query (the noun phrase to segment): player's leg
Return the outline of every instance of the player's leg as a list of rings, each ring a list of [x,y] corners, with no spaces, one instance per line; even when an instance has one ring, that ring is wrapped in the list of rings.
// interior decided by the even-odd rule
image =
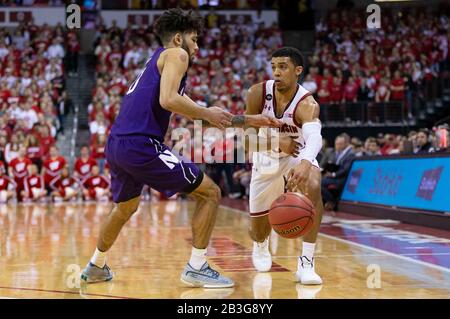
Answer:
[[[127,201],[113,204],[114,206],[104,222],[101,228],[99,236],[97,243],[97,247],[99,251],[106,252],[111,248],[124,225],[137,210],[139,206],[140,196],[137,196]],[[102,266],[101,264],[98,266]]]
[[[106,257],[107,251],[111,248],[118,236],[122,228],[129,219],[137,210],[139,205],[143,184],[135,179],[135,176],[130,174],[126,169],[128,164],[122,157],[131,156],[135,154],[129,154],[133,149],[128,145],[126,140],[119,143],[111,137],[111,142],[108,155],[109,155],[108,161],[111,169],[111,187],[114,205],[103,224],[102,224],[95,251],[90,261],[83,272],[81,278],[88,283],[94,282],[107,281],[112,279],[113,275],[110,269],[106,264]],[[95,190],[93,194],[89,191],[87,195],[95,197]],[[116,160],[119,154],[119,161]]]
[[[223,277],[216,271],[210,268],[205,258],[207,248],[214,224],[220,199],[220,189],[211,179],[203,174],[196,165],[176,155],[165,145],[161,142],[153,139],[145,139],[134,142],[139,146],[136,151],[130,152],[126,156],[131,156],[136,152],[136,160],[127,163],[127,171],[142,185],[147,185],[169,197],[177,193],[184,193],[189,194],[196,200],[196,206],[192,222],[193,244],[191,258],[181,275],[181,281],[192,286],[208,288],[220,288],[231,287],[235,284],[231,279]],[[114,194],[114,186],[112,189]]]
[[[271,227],[268,218],[269,209],[273,201],[284,192],[284,180],[281,173],[283,167],[269,174],[261,174],[261,170],[253,169],[250,184],[250,194],[249,198],[250,214],[251,220],[250,225],[249,234],[253,241],[252,261],[255,269],[262,272],[269,271],[272,265],[272,258],[269,249],[269,238],[271,231]],[[284,166],[286,161],[282,159],[280,166]]]
[[[234,286],[234,282],[229,278],[222,276],[216,271],[210,268],[206,260],[206,252],[215,222],[218,208],[221,196],[221,190],[208,176],[200,172],[193,174],[202,174],[203,178],[199,186],[192,191],[189,195],[197,202],[192,220],[192,225],[193,245],[190,259],[181,276],[181,280],[185,283],[192,286],[208,288],[225,288]],[[194,171],[192,164],[188,163],[181,164],[186,165]]]
[[[193,191],[189,195],[195,199],[196,203],[194,214],[192,220],[192,224],[193,246],[199,249],[205,249],[208,245],[215,222],[220,199],[221,197],[221,190],[208,176],[204,175],[203,179],[200,185]]]
[[[256,270],[261,272],[265,272],[270,270],[272,265],[272,259],[271,254],[269,248],[269,236],[271,232],[271,228],[270,224],[268,220],[268,215],[257,217],[251,217],[251,220],[249,232],[250,236],[253,240],[252,261],[254,266]]]
[[[101,227],[95,251],[89,263],[83,272],[81,278],[89,283],[112,280],[113,275],[110,269],[106,264],[106,260],[107,252],[112,246],[116,240],[123,226],[137,210],[140,202],[140,194],[138,196],[124,202],[115,203],[112,209]]]
[[[319,275],[315,272],[314,261],[314,253],[317,236],[319,231],[323,212],[323,206],[321,192],[321,171],[316,167],[312,165],[308,181],[303,187],[300,187],[308,198],[311,200],[315,208],[315,215],[313,227],[309,233],[303,237],[302,252],[298,262],[298,269],[296,275],[297,278],[300,283],[308,285],[314,285],[321,284],[322,280]]]

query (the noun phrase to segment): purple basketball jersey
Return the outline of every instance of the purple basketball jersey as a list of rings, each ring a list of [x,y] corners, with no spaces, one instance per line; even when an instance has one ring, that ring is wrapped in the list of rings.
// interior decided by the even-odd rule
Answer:
[[[161,47],[156,50],[154,54],[147,63],[144,70],[131,85],[123,99],[119,113],[111,129],[111,135],[120,136],[141,136],[152,137],[162,141],[167,131],[171,114],[172,113],[162,108],[159,102],[160,94],[160,82],[161,78],[157,66],[157,62],[160,55],[165,49]],[[179,93],[183,95],[185,90],[186,78],[185,74],[180,84]]]

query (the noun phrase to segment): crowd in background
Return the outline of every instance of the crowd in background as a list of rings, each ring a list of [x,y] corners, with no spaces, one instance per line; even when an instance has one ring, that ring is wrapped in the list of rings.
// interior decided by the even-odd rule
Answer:
[[[84,199],[109,200],[109,171],[104,152],[107,136],[120,108],[122,98],[130,84],[142,71],[159,44],[151,26],[130,24],[122,30],[114,21],[111,26],[99,25],[92,48],[96,58],[96,82],[88,108],[90,138],[73,167],[68,167],[67,160],[60,155],[55,140],[64,137],[64,117],[70,109],[70,101],[65,90],[64,76],[77,76],[77,61],[80,48],[77,35],[60,27],[38,26],[31,23],[21,25],[13,32],[0,29],[0,202],[13,197],[19,200],[69,200]],[[432,18],[420,14],[415,21],[410,15],[398,21],[392,16],[385,16],[383,22],[387,28],[368,33],[359,19],[353,19],[343,12],[330,14],[329,19],[318,22],[316,50],[308,59],[308,66],[302,84],[315,95],[321,105],[360,101],[398,100],[412,113],[410,96],[427,99],[441,89],[432,84],[448,70],[448,21],[446,17]],[[245,109],[244,101],[247,90],[253,84],[270,79],[270,53],[283,45],[281,31],[275,26],[266,27],[262,24],[243,20],[231,23],[221,21],[213,14],[206,17],[206,32],[200,37],[199,50],[196,62],[188,71],[187,94],[201,106],[220,106],[235,114],[242,114]],[[324,173],[324,197],[330,209],[335,205],[336,195],[346,175],[333,176],[333,172],[327,170],[327,164],[344,161],[345,157],[430,153],[440,151],[448,151],[448,128],[442,126],[429,131],[425,129],[411,132],[406,136],[389,134],[370,137],[363,141],[359,138],[341,134],[335,142],[335,147],[327,148],[326,140],[319,157]],[[247,198],[252,165],[225,163],[209,164],[204,160],[199,164],[230,197]],[[170,124],[170,128],[185,127],[193,131],[193,123],[185,118],[175,115]],[[203,140],[210,145],[217,143],[215,135],[204,135]],[[227,136],[224,144],[230,143],[234,136]],[[395,22],[400,26],[394,31],[390,25]],[[166,144],[174,146],[167,135]],[[185,155],[203,151],[197,149]],[[225,158],[226,154],[215,155]]]
[[[449,50],[450,24],[447,16],[443,14],[428,14],[424,11],[413,13],[395,14],[387,9],[383,9],[380,29],[368,29],[363,14],[358,11],[336,11],[321,19],[316,25],[316,42],[313,53],[308,59],[308,70],[303,85],[315,95],[322,106],[330,106],[331,111],[340,109],[341,105],[362,102],[369,106],[368,121],[402,120],[402,116],[410,118],[418,115],[418,109],[442,94],[443,85],[449,85],[450,75]],[[379,110],[384,103],[390,105],[389,114],[382,118]],[[340,115],[336,111],[334,117],[325,120],[332,120]]]
[[[65,30],[61,25],[52,28],[47,25],[38,26],[31,22],[20,25],[12,31],[0,28],[0,203],[10,200],[26,201],[71,200],[77,197],[107,199],[109,195],[109,179],[96,173],[97,163],[92,161],[89,155],[82,155],[73,168],[68,167],[67,159],[60,155],[55,141],[64,137],[64,119],[72,107],[65,88],[65,76],[76,76],[76,64],[79,47],[79,43],[75,32]],[[83,152],[90,151],[87,147]]]

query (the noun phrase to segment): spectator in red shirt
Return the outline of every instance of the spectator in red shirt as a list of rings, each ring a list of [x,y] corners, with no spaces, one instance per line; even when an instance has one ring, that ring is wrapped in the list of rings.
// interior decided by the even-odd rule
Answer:
[[[331,104],[337,104],[341,103],[343,94],[341,78],[337,77],[334,77],[333,80],[333,84],[331,85],[330,92],[330,100]]]
[[[320,87],[317,94],[318,94],[319,102],[321,104],[329,104],[330,102],[330,91],[328,85],[328,81],[325,79],[324,78],[321,82]]]
[[[92,170],[93,166],[97,166],[98,165],[96,160],[91,157],[90,154],[89,147],[85,145],[86,146],[82,146],[80,152],[81,152],[81,156],[77,159],[74,165],[74,176],[79,179],[82,183],[88,178],[90,177]]]
[[[386,78],[382,78],[380,82],[382,82],[378,85],[375,96],[375,101],[378,103],[384,102],[388,102],[390,99],[390,95],[391,93],[388,85],[388,81]]]
[[[44,178],[45,184],[46,189],[50,192],[51,190],[50,186],[51,182],[55,179],[60,175],[63,168],[67,166],[67,163],[64,157],[60,156],[57,146],[50,146],[49,157],[44,161],[43,165],[42,174]]]
[[[25,157],[26,151],[25,146],[21,145],[18,152],[18,157],[10,161],[8,169],[9,171],[9,176],[14,177],[14,180],[17,185],[17,193],[19,200],[21,197],[21,192],[24,188],[24,181],[28,174],[28,166],[32,164],[31,160]]]
[[[386,141],[382,147],[381,147],[380,151],[382,155],[390,155],[395,150],[397,146],[395,138],[395,136],[391,134],[386,134],[385,137],[385,141]]]
[[[42,159],[43,153],[39,141],[35,135],[33,134],[29,134],[26,138],[25,142],[24,144],[27,149],[27,156],[33,163],[33,164],[37,165],[39,171],[42,167]]]
[[[15,196],[17,184],[15,183],[13,179],[6,175],[5,172],[4,165],[2,170],[1,168],[0,171],[0,203],[5,203],[9,200]]]
[[[98,135],[95,141],[92,146],[92,158],[96,160],[98,162],[99,166],[100,172],[103,173],[105,162],[105,153],[106,139],[106,135],[102,134]]]
[[[83,194],[86,200],[92,200],[103,201],[108,200],[110,196],[110,192],[109,188],[110,186],[110,182],[107,178],[102,175],[100,175],[100,171],[98,166],[94,166],[92,169],[92,176],[85,180],[83,184],[84,189],[83,190]]]
[[[399,71],[395,71],[394,76],[394,77],[391,81],[390,89],[391,91],[391,96],[392,100],[399,101],[403,101],[405,97],[405,81],[401,76]]]
[[[38,138],[42,149],[42,153],[44,157],[45,156],[49,153],[50,147],[54,145],[55,144],[55,140],[50,134],[50,130],[47,125],[45,125],[39,127],[39,134]]]
[[[353,103],[357,102],[358,91],[359,87],[352,76],[350,76],[347,83],[344,87],[343,103],[344,102],[353,102]]]
[[[55,201],[56,202],[64,201],[68,201],[76,198],[76,197],[80,192],[80,182],[75,178],[70,176],[68,167],[64,167],[61,172],[60,176],[53,180],[50,185],[52,190],[51,194]]]
[[[38,170],[36,165],[32,164],[28,168],[28,176],[24,180],[24,190],[21,191],[22,198],[26,201],[35,201],[35,202],[44,200],[47,193],[45,189],[45,184],[42,175],[38,174]]]

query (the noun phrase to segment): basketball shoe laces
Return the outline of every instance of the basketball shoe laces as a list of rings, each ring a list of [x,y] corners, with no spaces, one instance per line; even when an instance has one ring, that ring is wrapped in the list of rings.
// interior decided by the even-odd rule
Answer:
[[[307,266],[310,266],[310,268],[313,268],[314,257],[313,256],[311,260],[310,260],[305,256],[300,256],[300,260],[302,268],[304,268],[304,266],[305,262]]]
[[[219,273],[220,272],[216,271],[209,266],[209,264],[207,264],[207,266],[203,271],[207,274],[214,278],[218,278],[219,277]]]

